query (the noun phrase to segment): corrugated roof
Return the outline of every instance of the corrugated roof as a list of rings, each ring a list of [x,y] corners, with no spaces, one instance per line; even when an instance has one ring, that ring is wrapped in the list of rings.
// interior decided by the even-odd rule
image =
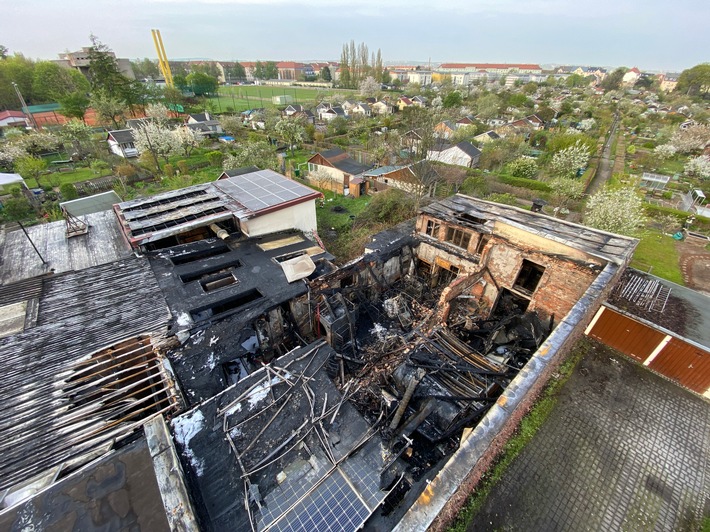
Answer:
[[[120,410],[105,410],[112,400],[76,404],[76,396],[88,397],[74,376],[82,362],[98,350],[140,334],[149,333],[163,334],[171,315],[147,260],[132,258],[117,262],[47,278],[39,306],[38,325],[19,334],[0,340],[0,360],[4,369],[0,389],[0,396],[5,414],[1,423],[3,436],[0,440],[0,489],[13,485],[51,467],[122,437],[135,430],[121,421]],[[84,372],[85,382],[100,395],[124,385],[113,379],[100,384]]]

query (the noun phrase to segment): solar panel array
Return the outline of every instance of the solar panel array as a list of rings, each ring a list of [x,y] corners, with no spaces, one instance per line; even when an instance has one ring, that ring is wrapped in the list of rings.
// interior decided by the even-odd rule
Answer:
[[[263,170],[256,172],[250,173],[218,181],[213,184],[248,209],[255,212],[296,199],[313,195],[314,191],[271,170]]]
[[[351,487],[340,472],[337,471],[327,477],[317,489],[299,502],[296,506],[274,525],[270,530],[281,531],[337,532],[354,531],[360,529],[371,513],[355,491]]]

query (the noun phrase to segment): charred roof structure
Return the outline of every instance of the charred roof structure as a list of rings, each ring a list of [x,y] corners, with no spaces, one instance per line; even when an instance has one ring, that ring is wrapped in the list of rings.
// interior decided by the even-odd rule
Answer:
[[[205,238],[220,229],[217,223],[223,223],[227,232],[240,231],[249,236],[257,236],[291,228],[315,232],[315,211],[307,206],[323,195],[271,170],[258,170],[229,177],[229,170],[223,174],[226,178],[210,183],[168,192],[145,199],[128,201],[113,206],[126,239],[133,248],[161,248]]]
[[[32,304],[7,325],[8,336],[0,342],[36,365],[17,373],[14,387],[26,381],[49,388],[47,400],[20,405],[13,422],[28,426],[20,409],[39,408],[67,393],[93,408],[92,397],[102,398],[86,421],[90,425],[105,418],[109,434],[116,416],[137,411],[133,401],[109,402],[126,396],[116,384],[132,367],[114,366],[123,350],[134,351],[144,362],[136,379],[163,377],[170,387],[153,386],[147,421],[134,416],[126,421],[143,425],[164,510],[172,530],[189,523],[204,530],[356,530],[364,526],[380,529],[417,530],[427,528],[492,449],[494,439],[511,428],[554,368],[566,346],[585,327],[630,260],[636,241],[527,211],[458,195],[423,208],[416,220],[374,236],[362,258],[336,269],[322,246],[301,231],[264,230],[248,225],[260,207],[235,200],[259,175],[235,185],[232,181],[253,174],[248,173],[115,207],[127,239],[146,254],[66,276],[75,280],[60,290],[85,294],[105,285],[117,310],[86,300],[76,318],[67,306],[66,347],[59,348],[62,364],[47,371],[49,382],[30,376],[27,371],[43,372],[39,362],[55,332],[24,337],[17,329],[32,323]],[[17,482],[71,457],[51,452],[35,466],[9,460],[4,466]],[[29,285],[39,304],[37,327],[49,327],[42,304],[48,280]],[[60,450],[81,434],[39,439]],[[80,335],[70,333],[93,313],[103,318]],[[0,291],[0,300],[16,306],[18,290]],[[82,481],[71,475],[94,474],[80,466],[59,482]],[[61,426],[73,427],[76,418],[57,410]],[[111,284],[110,268],[133,273]],[[81,379],[85,371],[95,374],[103,385]],[[120,460],[120,447],[104,460]],[[118,351],[119,356],[95,359]]]

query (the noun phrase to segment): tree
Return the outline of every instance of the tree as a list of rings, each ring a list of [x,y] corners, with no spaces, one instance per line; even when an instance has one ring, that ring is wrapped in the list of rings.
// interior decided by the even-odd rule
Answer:
[[[591,196],[587,204],[584,219],[585,224],[605,231],[633,236],[646,221],[643,205],[643,201],[637,190],[632,185],[615,189],[605,189]]]
[[[684,168],[684,173],[689,176],[698,177],[702,179],[706,179],[710,178],[710,156],[706,155],[702,155],[700,156],[689,159]]]
[[[7,47],[3,45],[0,45],[0,60],[4,60],[7,59],[9,51]]]
[[[0,145],[0,166],[4,167],[8,169],[12,169],[16,161],[28,155],[26,150],[16,143],[5,142]]]
[[[653,153],[662,160],[666,160],[672,158],[677,153],[677,149],[671,144],[663,144],[655,147]]]
[[[221,124],[223,130],[230,135],[235,136],[244,128],[242,120],[239,117],[231,115],[223,115],[219,117],[220,126]]]
[[[0,61],[0,109],[10,109],[19,107],[20,103],[17,97],[13,84],[16,83],[26,101],[31,104],[35,101],[33,90],[33,76],[34,62],[19,54],[16,54]]]
[[[526,156],[522,156],[508,164],[508,170],[512,176],[529,179],[534,179],[537,175],[539,169],[536,161],[534,158]]]
[[[89,151],[93,130],[93,129],[85,124],[85,123],[75,119],[63,125],[60,131],[60,136],[65,142],[70,143],[75,154],[80,157],[84,157]]]
[[[570,178],[574,177],[579,169],[586,167],[590,157],[590,153],[587,147],[583,143],[578,141],[575,145],[566,148],[554,154],[551,164],[553,172],[560,177]]]
[[[253,74],[255,78],[259,80],[263,80],[266,79],[265,74],[265,68],[264,64],[260,61],[256,61],[255,65],[254,66],[254,72]]]
[[[192,91],[197,96],[203,96],[217,92],[218,83],[216,78],[202,72],[192,72],[186,76],[186,82]]]
[[[265,79],[278,79],[279,74],[276,62],[268,61],[264,67],[264,71]]]
[[[373,76],[369,76],[361,81],[359,85],[359,89],[361,94],[366,97],[371,97],[376,95],[380,90],[380,84]]]
[[[151,103],[146,106],[145,111],[146,115],[162,126],[165,126],[168,122],[170,118],[170,113],[167,107],[160,103]]]
[[[246,71],[243,65],[237,62],[234,65],[227,68],[225,74],[227,74],[228,82],[232,82],[234,80],[241,81],[246,80]]]
[[[460,92],[455,90],[448,93],[444,98],[442,104],[444,108],[448,108],[459,107],[461,106],[463,101],[462,96]]]
[[[133,129],[134,143],[139,152],[152,154],[156,164],[158,166],[158,158],[162,157],[167,164],[169,161],[169,157],[178,153],[181,148],[180,142],[172,130],[153,122],[143,121],[139,128]]]
[[[669,143],[674,146],[679,153],[691,153],[695,151],[703,149],[710,141],[710,126],[702,124],[696,124],[685,129],[676,131],[672,136]]]
[[[552,190],[550,197],[551,203],[554,209],[555,216],[568,206],[571,202],[583,198],[585,185],[581,180],[559,177],[547,182]]]
[[[525,153],[527,146],[521,137],[513,136],[485,143],[483,147],[480,162],[481,168],[489,170],[499,169],[506,164],[518,158]]]
[[[46,160],[33,156],[29,155],[15,161],[15,170],[25,179],[32,179],[36,180],[37,184],[40,185],[40,177],[47,168],[48,164]]]
[[[112,122],[115,128],[120,127],[117,118],[122,119],[123,115],[126,111],[127,107],[124,100],[113,96],[109,93],[98,90],[93,93],[90,99],[90,105],[97,114],[102,123]]]
[[[131,61],[131,67],[136,78],[140,80],[145,79],[157,79],[162,77],[157,61],[147,58],[137,59],[135,61]]]
[[[710,94],[710,63],[704,63],[695,66],[689,69],[684,70],[679,77],[675,91],[691,96],[698,95],[706,97]]]
[[[249,142],[239,145],[232,154],[228,155],[223,163],[223,169],[227,170],[254,165],[262,169],[271,169],[276,170],[278,167],[278,159],[274,147],[267,142],[263,141],[257,141],[255,142]]]
[[[555,110],[547,106],[542,106],[536,110],[535,114],[539,117],[545,122],[550,122],[554,118],[556,114]]]
[[[180,127],[172,132],[176,138],[181,149],[185,157],[189,157],[193,150],[200,145],[201,139],[193,130],[186,127]]]
[[[320,76],[322,80],[328,82],[332,81],[332,77],[330,69],[328,66],[326,66],[322,68],[320,72]]]
[[[65,95],[57,99],[57,100],[60,105],[60,111],[65,117],[78,119],[83,121],[87,110],[90,104],[90,100],[85,93],[76,91]]]
[[[78,198],[79,194],[77,190],[75,185],[71,183],[65,183],[60,186],[60,193],[62,197],[65,201],[70,201]]]
[[[4,201],[3,205],[2,214],[5,219],[11,221],[21,221],[34,218],[35,212],[27,198],[21,195],[10,198]]]
[[[491,93],[479,97],[476,106],[478,111],[478,115],[481,119],[486,120],[496,117],[498,115],[501,102],[500,98],[496,95]]]
[[[33,70],[33,92],[37,102],[54,102],[67,95],[76,92],[80,92],[86,94],[90,88],[89,83],[81,73],[75,70],[62,67],[53,62],[45,61],[36,63]]]
[[[275,130],[279,136],[281,136],[290,148],[292,158],[294,154],[294,145],[303,142],[305,135],[305,130],[303,122],[298,119],[280,119],[275,126]]]
[[[607,75],[602,81],[600,85],[606,91],[618,90],[621,86],[624,74],[626,73],[626,69],[622,68],[618,68],[611,73]]]
[[[108,46],[101,42],[96,35],[91,35],[90,38],[92,44],[89,48],[89,76],[92,92],[101,92],[111,98],[119,100],[125,100],[129,89],[130,80],[123,75],[120,70],[115,56]]]

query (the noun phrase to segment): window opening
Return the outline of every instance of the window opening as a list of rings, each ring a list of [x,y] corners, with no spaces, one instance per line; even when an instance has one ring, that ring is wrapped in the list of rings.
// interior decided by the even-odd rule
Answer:
[[[452,227],[448,227],[446,234],[446,241],[458,247],[465,249],[468,247],[470,240],[472,234],[467,231]]]
[[[537,287],[545,270],[545,268],[526,259],[524,259],[520,271],[514,284],[514,288],[526,294],[532,294]]]

